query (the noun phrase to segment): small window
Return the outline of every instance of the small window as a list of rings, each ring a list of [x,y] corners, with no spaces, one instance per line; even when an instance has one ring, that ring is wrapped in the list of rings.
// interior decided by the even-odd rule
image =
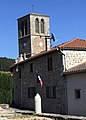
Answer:
[[[25,22],[25,35],[27,35],[27,19]]]
[[[20,26],[18,32],[18,37],[22,37],[22,26]]]
[[[33,63],[30,63],[30,72],[33,72]]]
[[[28,87],[28,98],[34,98],[36,94],[36,92],[35,87]]]
[[[52,57],[49,57],[47,61],[48,63],[47,62],[48,66],[48,71],[51,71],[52,69]]]
[[[41,33],[44,33],[44,21],[45,20],[41,19]]]
[[[56,86],[46,86],[46,98],[49,98],[56,99]]]
[[[75,89],[75,97],[76,99],[80,99],[80,89]]]
[[[38,33],[39,33],[39,19],[37,17],[35,20],[35,32]]]
[[[24,36],[24,22],[22,22],[22,36]]]
[[[46,89],[46,98],[51,98],[51,86],[47,86]]]
[[[19,77],[21,80],[21,68],[18,68]]]
[[[56,99],[56,86],[53,86],[53,98]]]

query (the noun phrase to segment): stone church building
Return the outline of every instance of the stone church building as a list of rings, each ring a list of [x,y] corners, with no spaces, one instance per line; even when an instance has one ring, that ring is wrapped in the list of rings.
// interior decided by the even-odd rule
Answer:
[[[84,104],[83,99],[83,97],[85,102],[86,100],[86,96],[85,98],[86,90],[86,86],[85,88],[86,80],[86,50],[86,40],[81,40],[83,39],[76,38],[70,41],[59,45],[52,48],[50,48],[51,42],[49,22],[50,22],[49,17],[49,16],[33,13],[22,17],[18,19],[18,35],[19,53],[19,57],[14,64],[10,67],[11,72],[13,73],[14,85],[14,89],[13,104],[17,107],[25,109],[34,110],[35,110],[35,102],[34,98],[37,93],[39,93],[41,97],[42,107],[42,112],[51,113],[69,114],[76,115],[86,115],[86,108]],[[41,79],[43,83],[41,87],[38,78],[39,75]],[[82,111],[82,107],[83,105],[83,109]]]
[[[18,34],[19,52],[19,56],[21,56],[17,59],[15,64],[11,66],[11,72],[13,72],[14,86],[14,97],[13,95],[14,101],[14,105],[18,107],[27,109],[32,110],[36,109],[35,108],[35,103],[34,98],[37,93],[39,93],[41,97],[42,101],[42,112],[67,114],[65,113],[67,112],[66,107],[67,109],[65,102],[66,104],[65,80],[64,82],[63,73],[63,66],[62,57],[63,55],[61,51],[57,48],[50,49],[50,35],[49,20],[49,16],[32,13],[33,14],[29,14],[18,19]],[[38,74],[41,77],[43,84],[41,88],[38,79]]]

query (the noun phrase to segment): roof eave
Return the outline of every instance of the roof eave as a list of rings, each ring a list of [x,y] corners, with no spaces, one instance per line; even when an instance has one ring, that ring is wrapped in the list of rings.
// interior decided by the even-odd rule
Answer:
[[[63,48],[60,47],[61,50],[77,50],[81,51],[85,50],[86,52],[86,48],[79,48],[75,47],[77,48],[73,47],[61,47]]]
[[[13,64],[10,68],[10,69],[18,65],[20,65],[28,61],[30,61],[41,57],[49,54],[57,51],[61,53],[63,53],[61,51],[55,48],[56,49],[52,49],[48,51],[42,52],[34,56],[30,57],[23,61]]]
[[[62,73],[65,75],[67,75],[80,73],[86,72],[86,69],[84,69],[82,70],[70,71],[66,71]]]

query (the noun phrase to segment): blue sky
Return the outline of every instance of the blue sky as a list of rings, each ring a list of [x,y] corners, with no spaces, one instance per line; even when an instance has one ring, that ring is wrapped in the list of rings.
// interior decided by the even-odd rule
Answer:
[[[32,5],[34,5],[34,12],[40,14],[44,14],[50,16],[50,32],[55,34],[56,38],[56,42],[53,43],[53,45],[56,45],[70,40],[76,38],[86,39],[86,0],[1,0],[0,7],[0,16],[1,14],[0,21],[0,57],[17,58],[18,56],[18,43],[17,24],[17,18],[18,18],[32,12]]]

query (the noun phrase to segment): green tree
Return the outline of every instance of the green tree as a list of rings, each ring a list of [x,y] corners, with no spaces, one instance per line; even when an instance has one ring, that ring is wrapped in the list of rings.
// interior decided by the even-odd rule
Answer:
[[[13,82],[12,77],[10,72],[0,72],[0,104],[5,104],[3,103],[10,104],[12,103],[12,90],[13,86],[12,88]]]
[[[14,61],[16,60],[4,57],[0,57],[0,71],[10,71],[9,67],[13,64],[14,64]]]

